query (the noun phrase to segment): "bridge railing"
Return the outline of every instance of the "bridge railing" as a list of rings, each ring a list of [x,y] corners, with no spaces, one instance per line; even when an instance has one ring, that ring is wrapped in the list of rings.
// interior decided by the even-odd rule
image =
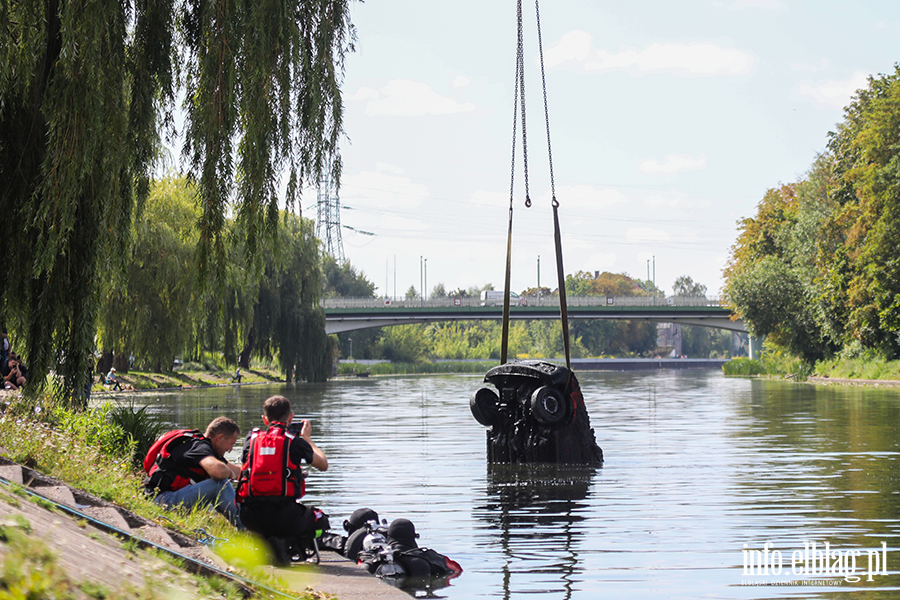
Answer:
[[[324,308],[384,309],[401,308],[440,308],[492,306],[502,306],[502,301],[484,303],[477,297],[446,297],[426,300],[416,299],[354,298],[327,298],[320,301],[320,305]],[[668,297],[636,296],[616,297],[598,296],[576,297],[569,296],[567,300],[568,307],[618,306],[723,306],[722,302],[716,297]],[[539,299],[530,297],[511,298],[511,305],[559,307],[559,299],[556,295]]]

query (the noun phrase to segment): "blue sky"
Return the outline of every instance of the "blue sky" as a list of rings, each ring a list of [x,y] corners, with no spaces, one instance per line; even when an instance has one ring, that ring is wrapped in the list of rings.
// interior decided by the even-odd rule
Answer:
[[[801,178],[825,144],[855,89],[864,86],[867,75],[890,72],[900,57],[900,2],[762,0],[601,2],[594,0],[559,0],[542,4],[541,13],[556,194],[559,201],[565,272],[606,270],[646,278],[648,260],[655,256],[657,285],[670,292],[676,276],[688,275],[717,295],[738,219],[752,216],[766,189]],[[488,284],[503,288],[509,195],[516,39],[516,2],[490,0],[441,3],[418,0],[372,0],[351,5],[358,34],[357,51],[348,58],[344,86],[346,139],[343,143],[342,223],[375,236],[343,230],[344,255],[376,284],[378,294],[401,295],[411,286],[420,287],[420,257],[427,258],[427,289],[440,282],[448,289]],[[531,209],[525,209],[521,160],[517,157],[511,289],[519,291],[537,284],[539,255],[541,285],[556,287],[549,174],[533,3],[525,2],[525,52]],[[315,217],[315,193],[306,193],[304,215]]]

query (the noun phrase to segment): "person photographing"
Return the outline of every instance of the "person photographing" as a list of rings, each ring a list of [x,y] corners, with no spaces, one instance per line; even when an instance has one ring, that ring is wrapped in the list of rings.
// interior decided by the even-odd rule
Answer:
[[[292,540],[312,537],[317,527],[317,519],[321,519],[322,513],[299,502],[305,492],[304,463],[320,471],[328,470],[328,460],[324,453],[311,439],[312,426],[308,420],[299,421],[299,435],[296,424],[292,427],[293,415],[290,403],[284,396],[272,396],[264,402],[262,419],[267,429],[255,428],[246,438],[242,454],[242,466],[237,488],[237,500],[240,506],[240,519],[245,527],[267,539],[276,551],[276,558],[285,563],[284,556],[278,557],[279,540]]]

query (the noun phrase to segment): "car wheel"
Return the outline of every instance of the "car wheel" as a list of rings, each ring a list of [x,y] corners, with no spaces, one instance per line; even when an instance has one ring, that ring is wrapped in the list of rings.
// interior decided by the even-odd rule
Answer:
[[[485,426],[490,427],[496,424],[499,413],[499,409],[498,405],[499,399],[498,395],[492,390],[488,388],[480,388],[470,397],[470,409],[476,421]]]
[[[531,397],[531,411],[533,416],[539,423],[552,426],[559,425],[565,422],[569,415],[569,403],[566,402],[562,394],[552,387],[546,386],[542,386],[534,391]]]

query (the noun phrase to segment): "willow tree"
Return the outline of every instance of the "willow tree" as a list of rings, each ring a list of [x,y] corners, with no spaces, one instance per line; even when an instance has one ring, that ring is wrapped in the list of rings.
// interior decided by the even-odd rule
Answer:
[[[319,249],[312,221],[293,215],[287,215],[270,250],[266,255],[252,308],[249,312],[249,323],[236,319],[227,321],[229,328],[243,329],[227,339],[244,341],[239,364],[245,368],[250,368],[251,355],[261,355],[269,359],[277,358],[287,381],[324,381],[328,376],[333,350],[329,339],[325,332],[325,313],[319,305],[321,278]],[[229,298],[243,298],[247,291],[237,291],[227,294]]]
[[[223,232],[231,201],[253,248],[258,238],[272,233],[278,220],[276,187],[286,174],[288,204],[296,203],[300,187],[330,167],[338,178],[337,142],[342,129],[340,89],[344,55],[351,50],[354,36],[347,0],[0,0],[0,209],[3,213],[6,268],[0,303],[17,349],[24,350],[36,381],[52,370],[61,375],[65,392],[79,388],[86,373],[87,356],[94,343],[99,277],[126,257],[132,216],[146,197],[163,129],[172,138],[176,97],[184,97],[184,150],[190,176],[199,189],[200,266],[215,276],[224,255]]]

